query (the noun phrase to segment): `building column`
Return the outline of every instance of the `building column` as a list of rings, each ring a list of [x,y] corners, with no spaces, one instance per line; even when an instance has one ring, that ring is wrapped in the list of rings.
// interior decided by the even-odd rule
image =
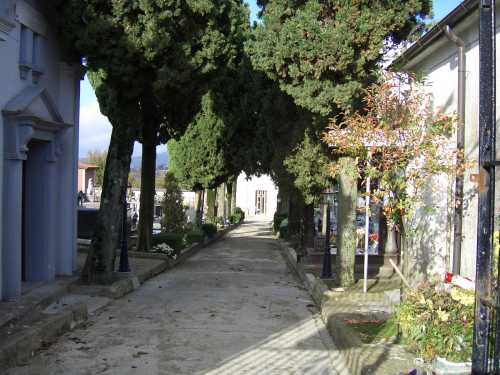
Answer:
[[[59,230],[56,245],[57,252],[56,275],[72,275],[75,261],[76,261],[76,232],[77,192],[76,188],[77,172],[75,169],[74,146],[74,128],[69,128],[60,137],[62,153],[58,158],[57,167],[58,172],[56,177],[59,193],[59,198],[56,207],[58,207],[58,214],[56,220]]]
[[[57,252],[56,275],[72,275],[77,267],[77,209],[78,177],[78,134],[80,90],[80,81],[83,72],[79,66],[69,65],[65,63],[60,63],[60,84],[59,89],[60,93],[75,93],[71,95],[61,95],[58,100],[60,113],[65,122],[74,125],[57,136],[61,152],[58,158],[57,167],[57,177],[59,192],[57,225],[60,229],[57,238],[56,248]],[[86,192],[85,170],[83,174],[83,192]]]
[[[18,298],[21,294],[22,264],[22,199],[23,159],[4,159],[3,202],[3,215],[2,270],[3,299],[9,300]]]

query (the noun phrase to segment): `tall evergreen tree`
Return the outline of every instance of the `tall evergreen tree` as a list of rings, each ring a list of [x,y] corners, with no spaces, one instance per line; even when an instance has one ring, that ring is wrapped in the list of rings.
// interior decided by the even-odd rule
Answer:
[[[162,228],[168,232],[180,232],[184,227],[186,220],[183,204],[183,197],[182,192],[174,176],[170,171],[165,176],[165,195],[162,203],[163,209]]]
[[[214,76],[218,75],[221,69],[232,64],[241,40],[238,25],[249,20],[246,9],[239,0],[170,1],[158,0],[110,1],[51,0],[52,4],[58,8],[62,36],[69,46],[85,58],[102,111],[110,119],[113,129],[104,176],[101,206],[95,233],[83,276],[87,280],[110,281],[114,270],[114,261],[121,220],[120,215],[116,215],[124,201],[130,162],[134,141],[140,137],[162,126],[165,134],[182,130],[197,112],[196,105]]]
[[[361,109],[362,89],[373,80],[387,45],[401,42],[421,26],[421,19],[430,13],[431,0],[410,0],[400,1],[366,0],[355,1],[331,0],[327,1],[313,0],[262,0],[258,3],[263,7],[262,23],[256,26],[255,38],[249,41],[248,49],[254,67],[279,84],[281,90],[291,96],[296,104],[314,113],[325,117],[338,115],[342,112]],[[352,210],[348,215],[344,210],[339,238],[355,238],[355,205],[348,203],[356,200],[357,186],[353,172],[356,168],[355,159],[343,157],[339,165],[343,170],[339,180],[341,205]],[[354,280],[355,240],[344,240],[339,243],[338,272],[340,284],[344,286],[350,285]]]

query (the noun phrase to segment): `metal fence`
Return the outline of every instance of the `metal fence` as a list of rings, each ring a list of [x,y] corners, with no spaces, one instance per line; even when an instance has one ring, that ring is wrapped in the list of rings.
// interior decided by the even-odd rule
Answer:
[[[473,337],[472,374],[500,374],[500,336],[497,331],[500,326],[500,317],[499,310],[500,302],[498,290],[498,259],[494,252],[494,238],[495,222],[494,218],[495,186],[495,169],[498,165],[496,158],[496,131],[495,127],[496,115],[495,109],[496,101],[495,86],[496,82],[495,39],[495,0],[480,0],[479,5],[480,26],[479,30],[480,62],[480,82],[479,121],[479,173],[476,180],[478,184],[479,197],[477,253],[476,264],[476,290],[475,321]]]

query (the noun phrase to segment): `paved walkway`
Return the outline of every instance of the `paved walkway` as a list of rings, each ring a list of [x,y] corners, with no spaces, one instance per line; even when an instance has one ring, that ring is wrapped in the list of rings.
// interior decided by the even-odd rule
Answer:
[[[50,348],[36,355],[29,365],[10,370],[8,375],[107,374],[195,374],[216,375],[253,374],[333,374],[338,361],[330,339],[307,293],[289,271],[268,230],[269,225],[261,222],[249,222],[231,233],[223,240],[203,250],[179,267],[153,278],[136,291],[113,303],[91,320],[85,329],[78,329],[63,336]]]

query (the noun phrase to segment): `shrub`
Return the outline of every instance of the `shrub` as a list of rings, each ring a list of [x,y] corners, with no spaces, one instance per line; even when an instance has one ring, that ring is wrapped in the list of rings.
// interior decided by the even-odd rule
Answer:
[[[449,292],[430,284],[423,284],[416,289],[408,292],[404,300],[396,310],[396,319],[400,326],[405,341],[410,349],[427,361],[431,361],[438,356],[457,362],[469,361],[472,353],[472,342],[474,315],[474,292],[461,289],[455,287]]]
[[[183,199],[182,192],[173,174],[169,172],[165,176],[165,195],[162,203],[163,209],[162,228],[167,232],[178,232],[183,230],[186,220],[183,204]]]
[[[160,244],[164,243],[171,247],[178,253],[184,248],[184,233],[161,233],[156,235],[153,235],[152,240],[152,246],[154,247]]]
[[[193,243],[198,242],[198,243],[202,242],[205,236],[205,234],[201,228],[195,228],[190,231],[187,232],[184,236],[184,242],[187,247]]]
[[[215,224],[218,225],[223,226],[225,225],[224,218],[222,217],[217,217],[215,220]]]
[[[279,234],[280,238],[288,238],[289,231],[288,230],[288,218],[286,218],[282,220],[279,226]]]
[[[233,214],[230,216],[229,220],[231,224],[238,224],[244,221],[245,215],[244,211],[239,207],[236,207]]]
[[[277,211],[274,215],[273,220],[273,229],[274,233],[278,233],[281,225],[282,221],[288,218],[288,215],[286,214],[278,214]]]
[[[239,207],[235,207],[234,212],[232,216],[234,217],[233,220],[235,224],[237,224],[243,222],[245,218],[245,212]]]
[[[201,229],[208,238],[213,238],[214,236],[217,232],[217,226],[213,224],[209,223],[205,223],[207,224],[202,224]]]

